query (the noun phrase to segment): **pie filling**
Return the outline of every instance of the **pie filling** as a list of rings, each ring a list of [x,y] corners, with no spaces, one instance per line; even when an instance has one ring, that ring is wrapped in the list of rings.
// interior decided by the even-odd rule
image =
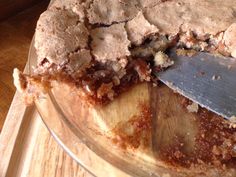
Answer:
[[[50,63],[48,59],[44,58],[39,64],[32,75],[24,75],[19,72],[20,76],[20,84],[21,89],[25,94],[26,98],[29,102],[32,101],[39,96],[39,92],[44,91],[51,87],[51,81],[55,80],[72,84],[81,89],[86,93],[88,101],[93,104],[105,104],[112,100],[121,93],[128,90],[133,85],[142,82],[152,82],[154,86],[158,85],[158,80],[154,73],[164,70],[174,64],[174,61],[165,53],[169,48],[177,47],[177,54],[182,55],[187,55],[192,56],[198,51],[203,51],[228,55],[226,48],[222,48],[222,43],[217,41],[217,37],[213,38],[198,39],[191,33],[185,33],[172,36],[154,34],[150,36],[141,44],[137,46],[131,45],[129,48],[131,55],[120,58],[115,61],[110,61],[102,62],[92,59],[86,65],[83,69],[73,70],[69,61],[61,65],[58,65],[54,63]],[[36,89],[34,94],[34,84],[40,87],[41,90]]]

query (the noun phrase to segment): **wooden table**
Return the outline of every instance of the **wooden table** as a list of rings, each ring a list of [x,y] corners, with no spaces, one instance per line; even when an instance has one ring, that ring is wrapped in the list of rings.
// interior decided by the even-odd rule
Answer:
[[[29,48],[31,40],[33,35],[37,20],[39,16],[46,8],[48,4],[48,1],[43,1],[34,6],[0,23],[0,132],[1,130],[7,113],[15,91],[15,88],[13,84],[12,76],[13,68],[17,67],[22,71],[26,63]]]

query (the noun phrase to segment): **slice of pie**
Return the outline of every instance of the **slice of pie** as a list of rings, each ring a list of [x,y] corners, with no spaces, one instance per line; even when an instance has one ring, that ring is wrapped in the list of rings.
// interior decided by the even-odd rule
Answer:
[[[213,175],[236,175],[234,166],[236,162],[236,130],[222,118],[202,108],[183,97],[175,93],[159,82],[154,73],[170,67],[175,63],[164,52],[173,47],[177,47],[181,53],[188,54],[194,51],[202,51],[236,57],[236,3],[232,0],[123,0],[57,0],[40,16],[35,33],[35,46],[38,57],[37,67],[31,75],[25,75],[15,68],[14,73],[14,83],[25,99],[26,103],[31,102],[52,88],[56,87],[65,88],[65,97],[68,90],[76,88],[79,99],[89,105],[93,112],[94,119],[104,132],[108,132],[114,143],[125,149],[135,151],[140,155],[152,156],[152,160],[157,160],[166,165],[187,169],[196,170],[201,174],[207,173]],[[112,119],[108,114],[117,111]],[[205,170],[205,166],[214,171]],[[159,148],[153,149],[153,144]],[[159,153],[153,155],[154,150]]]

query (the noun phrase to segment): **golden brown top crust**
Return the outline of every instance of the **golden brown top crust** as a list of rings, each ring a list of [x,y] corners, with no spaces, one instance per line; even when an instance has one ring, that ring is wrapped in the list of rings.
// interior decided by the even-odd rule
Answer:
[[[35,45],[39,59],[39,61],[44,60],[42,59],[47,58],[50,62],[58,64],[64,63],[68,59],[68,55],[72,52],[75,52],[76,50],[86,48],[88,45],[88,36],[89,34],[84,24],[80,22],[78,16],[72,12],[65,10],[51,9],[44,12],[40,17],[40,19],[37,24],[35,38]]]
[[[82,49],[78,51],[73,53],[69,54],[68,59],[69,57],[69,61],[68,66],[70,70],[71,68],[71,71],[76,71],[80,70],[80,71],[84,69],[89,66],[92,59],[90,52],[91,51],[86,49]]]
[[[230,52],[232,56],[236,58],[236,23],[234,23],[225,31],[223,39],[224,40],[224,44],[228,47]]]
[[[163,1],[165,0],[137,0],[139,4],[141,7],[142,8],[152,7],[162,2]]]
[[[124,27],[124,23],[119,23],[121,24],[116,24],[109,27],[103,27],[97,28],[91,31],[92,42],[91,46],[92,48],[92,52],[95,57],[95,59],[99,61],[104,62],[108,60],[114,60],[130,55],[128,48],[130,44],[130,41],[128,40],[126,31]]]
[[[86,7],[86,3],[82,3],[84,2],[81,0],[55,0],[57,1],[53,1],[53,2],[49,8],[51,9],[53,8],[64,9],[69,10],[73,12],[77,15],[78,15],[81,21],[85,18],[85,14],[84,12]]]
[[[115,22],[123,22],[131,19],[137,14],[138,10],[136,6],[137,6],[137,4],[136,0],[94,0],[90,7],[88,11],[88,15],[89,21],[91,24],[107,24],[107,25],[111,24]]]
[[[203,35],[207,33],[209,34],[213,34],[214,35],[218,33],[226,30],[230,25],[236,21],[236,16],[235,12],[236,8],[236,5],[234,0],[223,0],[225,1],[219,0],[191,0],[188,5],[187,3],[186,5],[190,12],[186,13],[182,16],[184,19],[183,27],[182,27],[184,31],[190,30],[195,32],[200,35]]]
[[[185,0],[180,0],[176,1],[167,1],[159,4],[154,7],[148,8],[145,12],[146,17],[151,23],[155,25],[160,29],[162,33],[167,34],[177,34],[181,28],[184,32],[190,30],[195,32],[200,35],[208,34],[212,34],[214,35],[218,33],[227,29],[232,23],[236,21],[235,11],[236,9],[236,5],[234,1],[230,0],[223,1],[219,0],[211,1],[213,0],[193,0],[189,1]]]
[[[35,44],[38,56],[40,61],[46,57],[49,62],[59,64],[68,62],[70,54],[82,49],[91,50],[95,60],[104,62],[108,60],[116,61],[123,57],[130,55],[129,47],[132,45],[138,45],[142,44],[144,40],[154,33],[159,33],[165,35],[174,35],[180,33],[186,33],[190,31],[198,36],[213,36],[225,31],[223,42],[228,49],[232,56],[236,56],[236,46],[233,41],[236,29],[233,24],[229,29],[230,24],[236,23],[236,4],[231,0],[227,0],[223,1],[219,0],[177,0],[173,1],[169,0],[81,0],[70,0],[66,1],[60,0],[56,0],[49,9],[41,15],[36,28]],[[88,41],[91,36],[91,43]]]
[[[183,13],[188,11],[187,10],[186,7],[180,4],[176,1],[172,1],[168,2],[161,3],[153,7],[149,8],[146,9],[144,13],[144,14],[146,18],[150,23],[155,25],[158,29],[162,30],[160,32],[164,34],[177,34],[179,31],[180,27],[183,22],[182,17]]]
[[[150,35],[158,32],[159,31],[157,27],[153,25],[150,24],[144,17],[142,12],[139,12],[136,17],[131,20],[127,22],[126,27],[127,32],[129,37],[129,39],[132,43],[136,45],[140,45],[143,41],[146,38]]]

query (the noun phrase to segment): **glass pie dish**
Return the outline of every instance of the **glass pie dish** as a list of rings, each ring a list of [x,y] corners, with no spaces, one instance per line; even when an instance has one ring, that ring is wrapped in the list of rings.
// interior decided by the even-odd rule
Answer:
[[[203,136],[202,132],[210,127],[213,128],[223,125],[222,120],[211,115],[211,122],[208,123],[204,122],[205,118],[204,110],[198,121],[198,114],[189,113],[185,112],[183,106],[174,103],[183,101],[184,99],[165,89],[154,90],[151,97],[155,98],[158,94],[162,103],[156,103],[155,108],[161,111],[154,122],[153,117],[151,123],[152,130],[150,134],[151,140],[150,147],[142,151],[132,149],[123,148],[116,146],[112,138],[105,133],[97,123],[94,113],[91,109],[81,98],[78,93],[78,89],[69,86],[61,83],[54,83],[53,88],[47,93],[35,100],[35,104],[40,115],[47,128],[58,143],[67,153],[89,172],[96,176],[166,176],[199,176],[236,175],[234,165],[235,159],[230,159],[230,169],[227,173],[225,169],[215,171],[219,168],[213,165],[207,166],[199,160],[201,170],[192,171],[195,167],[180,168],[171,162],[176,161],[186,167],[191,160],[191,156],[199,157],[198,153],[206,154],[203,158],[207,157],[208,149],[200,148],[196,149],[194,142],[199,133],[198,129],[202,129],[199,136]],[[32,69],[36,64],[37,57],[33,41],[29,53],[29,72],[33,73]],[[177,133],[183,143],[176,142],[169,147],[168,141],[173,142]],[[118,112],[128,109],[127,104],[119,104]],[[209,140],[204,137],[200,137],[201,143],[207,143],[211,146],[213,146]],[[206,131],[204,136],[211,137],[215,132],[208,134]],[[166,94],[169,100],[164,100]],[[232,130],[227,130],[227,133],[232,133]],[[166,159],[163,160],[163,154],[165,154]],[[164,109],[160,104],[167,106]],[[186,152],[186,154],[182,154],[182,150]],[[150,90],[149,85],[146,90]],[[149,105],[153,106],[152,101]],[[110,109],[105,115],[109,114]],[[219,123],[215,121],[219,119]],[[121,119],[126,119],[126,116]],[[173,153],[172,149],[176,150]],[[110,118],[112,120],[112,113]]]
[[[83,107],[87,106],[79,102],[79,98],[75,91],[71,92],[70,88],[59,84],[48,93],[38,98],[35,102],[36,107],[44,123],[52,135],[61,147],[75,160],[91,174],[97,176],[105,176],[109,175],[120,176],[161,176],[167,174],[174,174],[177,172],[157,165],[157,164],[148,162],[134,154],[128,152],[121,148],[117,148],[117,146],[113,146],[106,136],[99,129],[98,125],[96,125],[86,112],[80,111]],[[33,39],[30,47],[28,60],[29,64],[29,73],[33,73],[33,69],[37,62],[37,55],[34,46],[34,39]],[[82,147],[87,150],[81,153],[81,147]],[[87,155],[80,155],[86,151]],[[79,144],[80,149],[76,148]],[[79,103],[76,106],[75,102]]]

